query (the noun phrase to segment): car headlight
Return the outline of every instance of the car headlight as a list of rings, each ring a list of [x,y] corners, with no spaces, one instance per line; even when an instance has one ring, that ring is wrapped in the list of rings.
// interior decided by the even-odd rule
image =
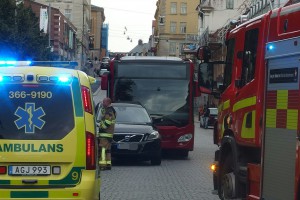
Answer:
[[[150,134],[147,139],[148,140],[152,140],[160,138],[159,137],[159,133],[156,131],[155,131],[151,133]]]
[[[191,135],[193,134],[187,134],[180,136],[180,137],[177,142],[187,142],[191,140],[193,136]]]

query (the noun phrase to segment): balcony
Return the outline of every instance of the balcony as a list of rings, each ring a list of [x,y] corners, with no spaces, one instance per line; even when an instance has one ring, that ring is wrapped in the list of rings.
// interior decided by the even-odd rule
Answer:
[[[224,42],[223,41],[221,36],[220,38],[220,33],[222,30],[220,29],[213,33],[211,33],[210,34],[209,29],[208,26],[200,36],[199,41],[199,46],[208,46],[213,50],[218,49],[222,46]]]
[[[200,9],[204,12],[211,12],[213,9],[214,11],[214,9],[211,3],[211,0],[202,0],[199,6]]]

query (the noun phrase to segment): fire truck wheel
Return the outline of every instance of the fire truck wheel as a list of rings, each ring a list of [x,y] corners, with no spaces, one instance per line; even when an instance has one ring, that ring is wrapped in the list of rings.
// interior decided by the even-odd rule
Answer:
[[[235,176],[233,172],[234,171],[233,167],[233,163],[232,156],[230,155],[228,155],[225,160],[221,174],[221,180],[220,193],[219,195],[222,200],[225,200],[235,198],[236,191],[235,190]]]

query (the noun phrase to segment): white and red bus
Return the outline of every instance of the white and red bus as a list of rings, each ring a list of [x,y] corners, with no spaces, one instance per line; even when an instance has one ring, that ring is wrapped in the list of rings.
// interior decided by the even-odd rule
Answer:
[[[179,58],[171,57],[141,56],[126,56],[110,60],[110,64],[109,73],[102,75],[101,85],[101,89],[107,90],[107,96],[111,98],[113,102],[124,101],[129,101],[140,102],[148,111],[160,133],[162,138],[162,150],[176,150],[177,153],[187,158],[189,151],[193,151],[194,145],[194,120],[193,113],[194,67],[193,63],[189,60],[184,60]]]

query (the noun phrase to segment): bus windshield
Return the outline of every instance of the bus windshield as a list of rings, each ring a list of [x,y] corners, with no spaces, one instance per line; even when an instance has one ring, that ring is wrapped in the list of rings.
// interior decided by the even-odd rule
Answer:
[[[126,66],[119,66],[122,64],[119,64],[115,72],[116,72],[114,90],[114,101],[137,101],[144,105],[155,122],[163,123],[165,125],[186,126],[189,121],[189,112],[190,108],[189,95],[189,83],[190,85],[189,76],[189,68],[184,64],[179,65],[181,66],[173,65],[162,66],[154,65],[141,66],[136,65]],[[137,66],[140,67],[137,71]]]

